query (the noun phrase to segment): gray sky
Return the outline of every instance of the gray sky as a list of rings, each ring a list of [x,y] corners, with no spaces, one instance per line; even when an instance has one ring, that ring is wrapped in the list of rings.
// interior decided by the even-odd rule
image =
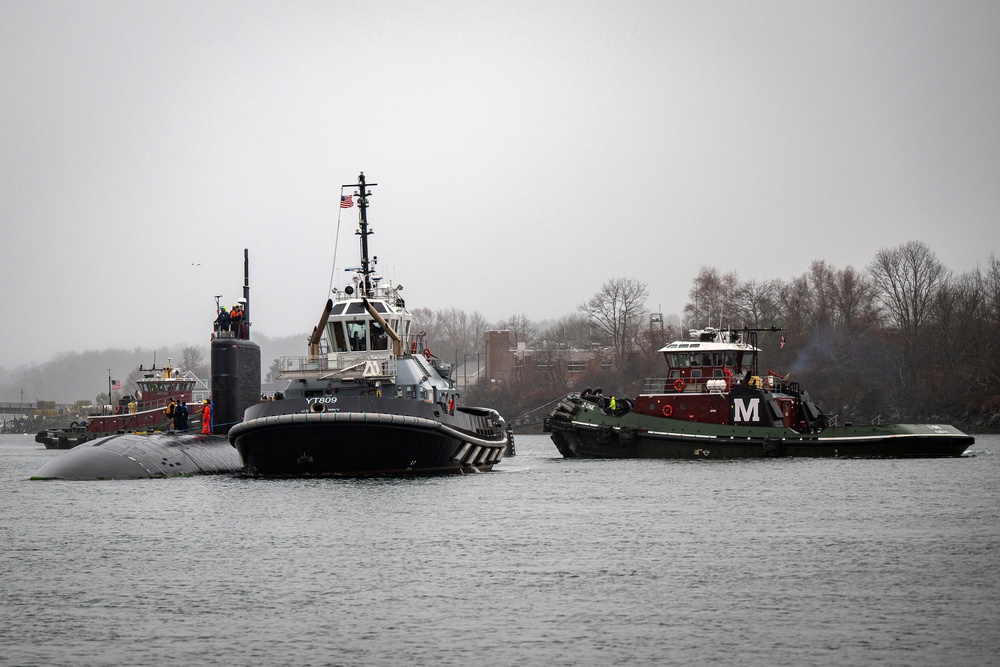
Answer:
[[[331,274],[340,189],[361,171],[378,185],[371,203],[372,249],[384,274],[403,284],[410,307],[476,309],[492,321],[521,313],[536,321],[570,314],[609,277],[633,277],[650,284],[649,306],[678,313],[701,265],[736,271],[741,278],[789,278],[803,273],[814,259],[863,268],[879,248],[923,239],[949,268],[961,273],[983,263],[1000,243],[1000,2],[367,2],[50,2],[9,0],[0,4],[0,309],[0,366],[45,361],[58,352],[207,342],[217,293],[230,305],[241,295],[243,247],[250,248],[254,330],[276,337],[310,330],[321,312]],[[342,216],[338,269],[357,263],[356,207]]]

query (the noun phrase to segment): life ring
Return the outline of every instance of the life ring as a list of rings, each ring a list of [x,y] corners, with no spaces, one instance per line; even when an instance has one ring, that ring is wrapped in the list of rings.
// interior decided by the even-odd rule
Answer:
[[[673,384],[674,389],[678,392],[683,391],[685,384],[682,379],[678,378]]]
[[[669,404],[665,404],[662,409],[662,413],[664,417],[671,417],[673,410],[672,411],[672,406]]]
[[[429,360],[432,356],[430,351],[429,348],[424,348],[423,353],[424,357]]]

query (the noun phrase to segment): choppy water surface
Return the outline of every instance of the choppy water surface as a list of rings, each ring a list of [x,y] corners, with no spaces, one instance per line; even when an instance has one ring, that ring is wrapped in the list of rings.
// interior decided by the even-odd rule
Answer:
[[[587,461],[562,459],[545,436],[518,436],[518,457],[507,459],[493,473],[447,478],[387,480],[252,480],[228,476],[111,482],[31,482],[26,479],[54,455],[26,436],[0,436],[0,665],[174,665],[295,664],[299,665],[862,664],[898,665],[995,664],[1000,650],[1000,519],[1000,436],[981,436],[965,458],[940,460]]]

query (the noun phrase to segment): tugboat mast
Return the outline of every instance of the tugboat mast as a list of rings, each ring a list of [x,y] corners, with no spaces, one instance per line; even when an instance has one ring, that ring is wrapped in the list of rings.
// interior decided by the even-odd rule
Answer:
[[[366,198],[372,194],[365,189],[369,186],[376,186],[376,183],[370,184],[366,184],[364,173],[362,171],[359,175],[359,182],[356,184],[346,184],[342,187],[351,187],[360,189],[358,200],[358,204],[360,212],[360,229],[357,233],[361,238],[361,248],[362,272],[364,279],[364,296],[368,297],[372,296],[372,291],[370,275],[374,271],[371,267],[368,252],[367,236],[373,233],[368,230],[366,211],[368,206]]]

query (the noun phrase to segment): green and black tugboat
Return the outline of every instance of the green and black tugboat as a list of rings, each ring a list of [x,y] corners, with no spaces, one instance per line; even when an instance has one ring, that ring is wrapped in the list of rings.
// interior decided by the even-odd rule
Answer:
[[[769,372],[762,377],[758,366],[757,329],[721,330],[710,328],[692,331],[689,341],[674,341],[661,349],[668,367],[667,377],[646,379],[642,392],[635,398],[617,400],[612,408],[600,390],[571,394],[562,399],[545,420],[545,427],[562,456],[569,458],[662,458],[669,459],[795,457],[911,458],[958,457],[976,440],[949,424],[839,424],[820,409],[797,383]]]

